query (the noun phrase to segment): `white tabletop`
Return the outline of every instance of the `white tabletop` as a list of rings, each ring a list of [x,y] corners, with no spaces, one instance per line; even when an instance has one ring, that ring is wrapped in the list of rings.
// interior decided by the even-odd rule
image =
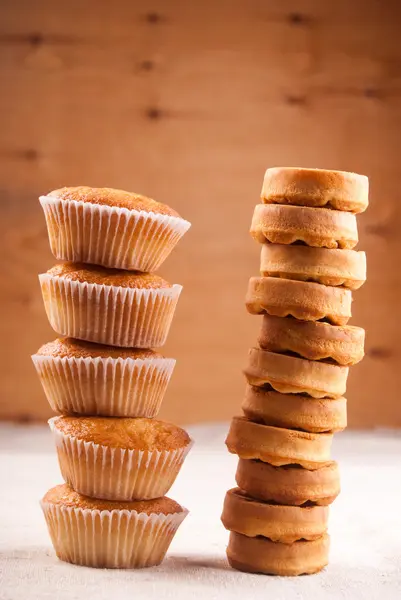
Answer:
[[[330,525],[332,544],[330,566],[320,574],[289,579],[240,573],[230,569],[226,562],[225,551],[228,535],[219,521],[225,490],[234,486],[236,457],[229,455],[223,443],[227,425],[199,426],[188,428],[196,443],[169,495],[190,509],[191,513],[179,530],[165,561],[160,567],[135,571],[96,570],[62,563],[55,557],[38,501],[49,488],[61,481],[51,435],[47,428],[0,425],[0,600],[33,600],[37,598],[53,600],[181,599],[190,600],[194,598],[223,599],[321,600],[342,598],[356,600],[401,599],[401,433],[345,433],[335,436],[333,457],[340,461],[343,492],[332,506]]]

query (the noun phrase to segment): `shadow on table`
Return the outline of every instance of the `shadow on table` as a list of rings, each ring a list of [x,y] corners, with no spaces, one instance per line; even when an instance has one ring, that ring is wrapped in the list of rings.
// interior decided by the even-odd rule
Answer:
[[[221,557],[184,556],[177,555],[167,558],[166,561],[161,565],[164,566],[164,570],[173,570],[176,572],[186,572],[203,569],[228,570],[230,569],[226,559]]]
[[[18,548],[5,550],[0,550],[0,562],[7,561],[21,561],[28,560],[32,562],[41,562],[45,559],[53,560],[55,557],[53,550],[49,547],[35,546],[29,546],[31,547],[22,549]]]
[[[173,570],[175,574],[184,575],[185,573],[192,574],[195,570],[198,574],[202,569],[227,570],[230,568],[227,562],[223,557],[186,556],[173,555],[165,559],[159,567],[153,567],[158,571],[166,572]],[[28,548],[17,548],[5,550],[0,550],[0,562],[13,561],[30,561],[32,564],[39,563],[43,565],[48,562],[54,565],[60,565],[78,567],[83,568],[78,565],[73,565],[58,560],[52,548],[50,547],[32,546]],[[149,573],[151,569],[131,569],[132,572],[138,572]],[[111,569],[107,571],[114,572],[119,570],[119,569]]]

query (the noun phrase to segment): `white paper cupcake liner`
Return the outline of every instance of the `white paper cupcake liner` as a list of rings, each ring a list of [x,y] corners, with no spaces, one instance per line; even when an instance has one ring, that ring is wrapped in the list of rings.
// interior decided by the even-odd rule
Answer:
[[[141,348],[162,347],[166,341],[182,286],[176,284],[168,288],[146,289],[127,288],[69,280],[59,276],[54,277],[46,273],[39,276],[46,313],[53,329],[61,335],[108,345]]]
[[[85,358],[44,356],[35,354],[32,359],[51,408],[56,412],[67,414],[94,415],[122,417],[146,417],[151,418],[157,415],[173,371],[176,361],[169,358],[116,358],[89,357]]]
[[[67,201],[49,196],[41,196],[40,201],[45,215],[52,252],[57,259],[103,265],[107,267],[153,272],[158,269],[190,226],[189,222],[179,217],[104,205],[100,205],[78,201]]]
[[[146,451],[115,448],[84,441],[58,431],[54,424],[55,417],[49,420],[49,425],[54,435],[62,477],[74,490],[89,497],[117,501],[146,500],[162,497],[166,494],[174,482],[191,447],[192,443],[182,448],[168,451]]]
[[[189,512],[184,508],[182,512],[171,514],[148,514],[125,510],[103,511],[62,506],[42,501],[41,505],[48,527],[51,539],[57,555],[61,560],[75,564],[91,567],[108,568],[137,568],[154,566],[161,563],[179,526]]]

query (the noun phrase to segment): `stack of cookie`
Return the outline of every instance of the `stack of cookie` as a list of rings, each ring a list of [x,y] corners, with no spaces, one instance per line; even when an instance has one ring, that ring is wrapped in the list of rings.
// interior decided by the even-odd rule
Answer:
[[[347,324],[351,314],[352,291],[358,289],[366,279],[366,253],[353,250],[358,241],[356,214],[365,210],[368,204],[368,177],[351,173],[313,169],[275,168],[267,170],[262,191],[262,204],[256,205],[250,233],[262,245],[260,276],[250,279],[246,301],[248,312],[264,316],[257,346],[250,350],[245,372],[247,387],[242,407],[245,416],[234,417],[226,442],[229,451],[240,456],[236,477],[238,487],[227,492],[222,517],[223,525],[231,531],[227,554],[231,566],[244,571],[283,575],[295,575],[317,572],[328,563],[329,538],[327,534],[328,507],[340,492],[338,465],[331,458],[330,449],[334,432],[344,430],[347,421],[345,392],[349,367],[361,360],[364,353],[364,330]]]
[[[40,199],[45,214],[52,251],[56,258],[70,262],[61,263],[39,276],[47,316],[53,329],[62,337],[41,347],[32,358],[51,408],[62,415],[48,421],[55,439],[61,472],[66,483],[50,490],[42,500],[42,506],[54,547],[59,559],[86,566],[126,568],[152,566],[161,562],[177,529],[188,512],[178,504],[165,496],[175,479],[191,446],[191,440],[186,432],[175,425],[155,419],[174,368],[176,361],[151,350],[165,343],[182,286],[171,284],[152,272],[160,266],[190,225],[170,208],[143,196],[109,188],[76,187],[56,190]]]

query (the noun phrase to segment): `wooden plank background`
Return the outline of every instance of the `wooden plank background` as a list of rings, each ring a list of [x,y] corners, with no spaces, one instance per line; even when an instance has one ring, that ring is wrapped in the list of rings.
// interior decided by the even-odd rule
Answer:
[[[277,165],[311,166],[352,170],[368,174],[371,180],[371,207],[359,220],[360,248],[368,252],[368,282],[355,296],[353,323],[368,328],[367,357],[349,375],[349,424],[360,427],[401,426],[399,317],[401,280],[400,136],[401,116],[401,3],[375,0],[334,1],[212,0],[195,1],[79,0],[0,0],[0,118],[0,230],[2,251],[0,381],[0,418],[26,420],[46,418],[50,413],[29,357],[41,344],[54,338],[44,312],[36,275],[55,263],[48,246],[44,220],[37,198],[39,194],[64,185],[114,186],[145,193],[174,207],[194,225],[160,273],[185,286],[165,352],[179,359],[161,416],[180,422],[227,419],[239,410],[244,384],[241,369],[260,324],[260,318],[247,316],[243,303],[248,278],[258,272],[259,248],[247,235],[253,208],[258,199],[265,167]]]

